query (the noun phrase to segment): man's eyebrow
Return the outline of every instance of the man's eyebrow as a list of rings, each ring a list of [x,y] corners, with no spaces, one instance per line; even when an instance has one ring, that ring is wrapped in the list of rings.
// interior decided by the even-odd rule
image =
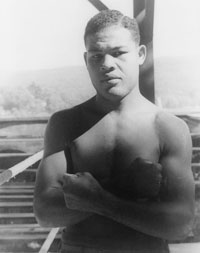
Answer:
[[[126,50],[127,48],[127,46],[120,46],[116,47],[112,49],[113,51],[118,50]]]
[[[100,49],[96,49],[92,48],[93,49],[89,49],[88,52],[93,53],[100,52],[104,51]]]
[[[105,50],[98,47],[93,47],[89,49],[88,52],[93,53],[97,52],[101,52],[105,51]],[[125,46],[115,46],[117,47],[106,49],[109,50],[113,51],[120,50],[126,50],[127,47]]]
[[[91,46],[93,47],[89,48],[88,52],[97,52],[104,51],[101,47],[95,46]]]

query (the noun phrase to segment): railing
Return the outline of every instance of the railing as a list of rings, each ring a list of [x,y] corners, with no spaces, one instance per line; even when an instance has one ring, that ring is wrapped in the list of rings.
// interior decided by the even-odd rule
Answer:
[[[44,151],[40,151],[29,157],[23,161],[19,163],[0,173],[0,185],[1,185],[10,180],[14,177],[25,171],[31,166],[42,158],[43,152]],[[187,243],[172,243],[169,245],[171,253],[188,252],[193,253],[200,252],[200,242],[192,243],[193,242]],[[59,231],[59,228],[53,228],[49,233],[40,249],[39,253],[47,253],[51,245]],[[194,175],[195,178],[196,176],[196,188],[200,187],[200,162],[198,161],[199,162],[194,162],[192,163],[192,167]],[[191,133],[192,138],[199,137],[200,137],[200,133]],[[195,152],[199,152],[200,154],[200,147],[193,147],[193,153]],[[182,118],[187,118],[191,119],[191,116],[186,115],[182,115]],[[43,123],[47,123],[46,119]],[[25,120],[24,123],[27,123],[27,120]],[[8,123],[13,124],[11,121]],[[32,118],[31,121],[33,120]]]
[[[39,152],[21,162],[14,166],[6,170],[0,174],[0,186],[3,184],[7,182],[14,177],[28,168],[28,167],[41,160],[43,155],[43,150]],[[39,253],[47,253],[58,232],[59,232],[59,228],[52,228],[49,233],[40,250]]]
[[[6,170],[0,174],[0,185],[1,185],[7,182],[12,178],[21,173],[29,167],[35,163],[41,160],[43,155],[43,150],[39,152],[28,158],[14,166]]]
[[[41,228],[36,223],[32,209],[33,192],[35,176],[37,164],[41,159],[43,155],[43,150],[41,150],[43,145],[43,138],[45,126],[49,118],[21,118],[19,119],[0,119],[0,187],[0,209],[3,210],[0,214],[1,221],[0,228],[1,233],[0,238],[0,252],[11,249],[12,252],[22,252],[20,248],[25,249],[26,252],[40,249],[39,253],[46,253],[59,232],[59,228]],[[32,168],[34,164],[35,168]],[[27,175],[29,179],[27,181]]]

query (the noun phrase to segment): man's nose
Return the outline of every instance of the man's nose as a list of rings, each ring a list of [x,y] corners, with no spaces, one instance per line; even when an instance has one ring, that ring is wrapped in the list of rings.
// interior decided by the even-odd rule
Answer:
[[[113,70],[115,68],[115,64],[114,57],[111,56],[113,55],[105,55],[101,65],[100,67],[100,71],[104,72]]]

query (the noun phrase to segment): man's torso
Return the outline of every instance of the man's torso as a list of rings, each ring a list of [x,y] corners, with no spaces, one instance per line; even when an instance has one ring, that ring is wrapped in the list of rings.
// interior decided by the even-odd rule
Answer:
[[[138,156],[153,162],[159,162],[160,150],[160,141],[158,136],[156,124],[157,111],[153,106],[150,111],[134,112],[130,110],[120,113],[110,112],[88,127],[86,131],[69,143],[69,149],[72,162],[70,168],[68,166],[68,172],[72,173],[88,171],[104,186],[106,181],[109,186],[109,181],[112,176],[113,170],[125,171],[129,166]],[[80,223],[65,229],[63,236],[63,241],[67,243],[74,244],[99,247],[103,245],[107,248],[115,246],[117,248],[131,248],[138,249],[147,247],[150,253],[151,246],[154,253],[156,249],[162,248],[163,241],[159,239],[143,234],[102,216],[94,215]],[[85,111],[80,116],[79,122],[84,124],[87,117],[90,119],[93,118],[89,111]]]

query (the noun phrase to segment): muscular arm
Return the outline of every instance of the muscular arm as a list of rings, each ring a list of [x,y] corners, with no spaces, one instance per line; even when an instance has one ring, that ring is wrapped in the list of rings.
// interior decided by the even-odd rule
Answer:
[[[167,239],[180,239],[186,236],[191,228],[191,224],[194,211],[194,185],[191,167],[191,139],[187,128],[183,122],[168,116],[166,117],[161,116],[158,123],[158,132],[162,147],[161,146],[162,152],[160,162],[163,168],[164,175],[167,179],[166,194],[160,202],[150,202],[144,203],[126,202],[113,197],[106,193],[103,203],[103,208],[97,211],[137,230],[157,237],[161,237]]]
[[[67,165],[65,157],[64,152],[59,150],[64,148],[65,135],[63,136],[61,127],[59,129],[59,117],[57,116],[52,118],[47,126],[45,138],[44,157],[41,162],[37,172],[37,176],[36,181],[34,197],[34,211],[37,219],[40,225],[44,226],[53,227],[63,227],[68,225],[77,223],[91,215],[90,213],[77,210],[72,210],[66,207],[63,194],[61,180],[67,169]]]
[[[191,169],[191,139],[187,128],[183,122],[170,117],[170,123],[165,120],[159,123],[161,127],[159,130],[159,134],[161,139],[162,151],[160,162],[163,167],[163,172],[167,179],[166,192],[165,196],[159,201],[137,202],[120,199],[99,187],[93,187],[94,182],[91,184],[87,183],[96,192],[94,196],[87,194],[87,199],[84,204],[79,201],[78,205],[82,205],[82,210],[91,210],[96,213],[107,217],[132,228],[135,230],[157,237],[159,237],[170,240],[183,239],[190,231],[194,213],[194,184]],[[73,201],[74,209],[76,205]],[[92,200],[90,204],[88,199]],[[79,199],[76,195],[75,199]],[[94,205],[90,205],[92,201]]]

